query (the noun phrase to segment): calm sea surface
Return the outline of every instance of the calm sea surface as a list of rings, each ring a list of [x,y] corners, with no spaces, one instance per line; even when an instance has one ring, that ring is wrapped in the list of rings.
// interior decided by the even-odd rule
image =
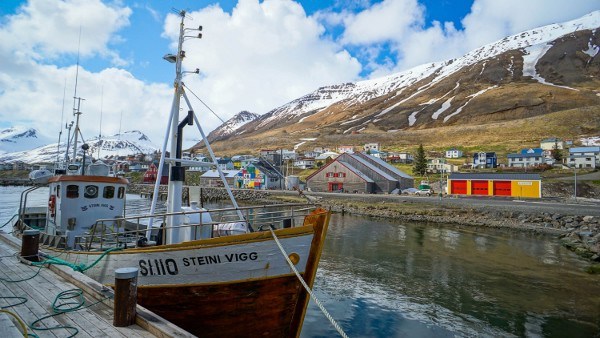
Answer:
[[[589,275],[582,270],[588,265],[562,246],[553,238],[479,228],[459,228],[437,224],[415,224],[377,220],[364,217],[333,215],[314,289],[318,298],[350,337],[600,337],[600,276]],[[301,337],[337,337],[337,333],[312,301],[309,306]],[[17,207],[22,187],[0,187],[0,225],[4,224]],[[128,210],[149,210],[149,201],[128,194]],[[44,203],[47,199],[47,190],[43,189],[29,198],[31,202]]]

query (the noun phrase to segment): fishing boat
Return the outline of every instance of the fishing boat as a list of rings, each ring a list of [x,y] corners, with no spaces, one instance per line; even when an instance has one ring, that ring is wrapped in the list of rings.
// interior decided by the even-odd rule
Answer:
[[[182,11],[177,55],[168,54],[164,58],[176,64],[175,92],[158,171],[162,172],[163,165],[170,165],[167,212],[156,213],[155,208],[160,180],[155,181],[152,207],[148,215],[127,215],[125,208],[128,180],[112,175],[109,167],[102,162],[61,171],[47,179],[49,192],[48,203],[44,208],[27,206],[27,197],[37,186],[22,193],[18,219],[13,225],[15,236],[22,236],[26,230],[39,230],[41,248],[37,258],[46,263],[67,265],[108,286],[114,286],[115,269],[130,267],[138,268],[137,288],[139,304],[195,335],[205,337],[299,337],[327,230],[330,213],[312,204],[292,204],[241,206],[237,204],[220,168],[216,165],[232,203],[231,207],[207,210],[192,202],[190,206],[181,205],[185,168],[181,155],[183,128],[195,123],[215,164],[216,159],[187,97],[182,80],[182,60],[185,56],[182,46],[185,34],[194,29],[184,28],[185,11]],[[189,108],[188,114],[179,122],[180,101],[183,97]],[[165,158],[168,138],[174,158]]]

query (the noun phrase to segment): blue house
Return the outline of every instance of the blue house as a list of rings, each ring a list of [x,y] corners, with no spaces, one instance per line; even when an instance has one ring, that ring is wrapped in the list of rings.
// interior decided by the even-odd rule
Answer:
[[[473,165],[472,163],[473,168],[496,168],[497,166],[497,157],[495,152],[479,152],[473,154]]]

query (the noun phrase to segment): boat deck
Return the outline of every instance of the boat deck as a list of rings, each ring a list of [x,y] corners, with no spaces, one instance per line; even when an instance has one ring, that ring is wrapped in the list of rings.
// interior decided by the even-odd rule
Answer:
[[[41,268],[27,265],[19,261],[18,250],[6,234],[0,234],[0,279],[0,308],[11,312],[19,316],[24,323],[29,326],[35,321],[43,317],[54,314],[53,305],[54,300],[61,292],[79,288],[55,272],[45,267]],[[65,313],[45,319],[34,326],[44,328],[59,326],[69,326],[78,330],[77,337],[124,337],[131,338],[155,336],[169,336],[174,333],[166,334],[159,332],[152,333],[137,325],[126,327],[113,327],[113,317],[112,300],[100,301],[104,298],[84,292],[85,301],[83,307],[75,311]],[[60,328],[49,330],[32,330],[28,327],[28,333],[34,333],[40,337],[66,337],[74,334],[76,330]],[[14,327],[7,326],[10,315],[0,312],[0,322],[2,326],[0,333],[3,337],[22,337],[18,330]],[[18,299],[4,297],[23,297],[28,300],[23,304],[9,307],[9,305],[19,303]],[[78,299],[67,299],[66,302],[73,302]],[[19,282],[6,282],[8,281],[24,280]]]

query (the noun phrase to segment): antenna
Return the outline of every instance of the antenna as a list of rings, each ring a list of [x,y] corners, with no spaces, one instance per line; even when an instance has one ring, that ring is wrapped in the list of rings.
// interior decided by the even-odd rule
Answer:
[[[102,83],[101,92],[101,98],[100,117],[99,133],[98,140],[98,159],[100,159],[100,149],[102,145],[101,140],[102,131],[101,133],[102,127],[103,108],[103,85]]]
[[[61,117],[59,133],[58,141],[57,146],[57,158],[55,167],[57,166],[60,161],[60,145],[62,133],[62,128],[64,116],[64,112],[65,104],[66,93],[67,77],[65,76],[64,86],[63,91],[63,97],[62,104]]]

